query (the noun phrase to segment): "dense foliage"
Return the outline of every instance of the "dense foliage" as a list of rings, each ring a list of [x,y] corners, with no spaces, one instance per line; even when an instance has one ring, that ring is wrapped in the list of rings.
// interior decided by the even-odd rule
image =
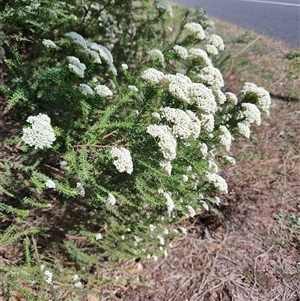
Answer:
[[[79,289],[88,289],[107,280],[105,274],[101,279],[92,277],[83,284],[76,273],[89,277],[81,268],[104,266],[107,271],[115,268],[116,260],[136,257],[156,260],[159,255],[167,256],[167,239],[179,234],[177,230],[170,232],[168,226],[186,217],[193,217],[198,213],[220,204],[221,193],[227,193],[227,183],[220,173],[220,167],[235,163],[230,154],[230,146],[235,136],[242,135],[249,137],[252,123],[261,124],[261,113],[268,113],[270,102],[268,91],[246,82],[239,98],[232,93],[222,91],[224,84],[221,72],[212,63],[225,47],[221,38],[213,32],[213,24],[201,10],[193,14],[186,10],[180,17],[180,25],[172,21],[173,13],[171,6],[163,2],[118,0],[95,1],[78,1],[22,0],[2,2],[0,19],[1,29],[1,59],[8,73],[5,82],[0,83],[0,90],[6,101],[5,123],[1,133],[0,179],[1,215],[3,222],[0,239],[0,247],[23,243],[25,255],[9,273],[9,288],[16,288],[22,281],[40,283],[40,291],[48,292],[47,299],[55,298],[52,284],[59,281],[61,288],[72,283]],[[37,298],[31,293],[29,299]]]

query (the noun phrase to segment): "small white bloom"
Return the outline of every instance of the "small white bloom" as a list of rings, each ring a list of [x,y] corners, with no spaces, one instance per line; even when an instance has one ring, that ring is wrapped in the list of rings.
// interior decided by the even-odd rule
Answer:
[[[163,234],[168,235],[169,233],[169,231],[166,227],[163,232]]]
[[[86,49],[87,47],[86,41],[85,40],[81,35],[75,32],[69,32],[65,34],[65,36],[70,37],[73,41],[75,43],[79,45],[83,48]]]
[[[206,48],[206,52],[212,55],[217,55],[219,53],[217,48],[213,45],[209,44],[207,44],[205,48]]]
[[[251,125],[248,123],[244,121],[245,122],[240,122],[237,124],[239,133],[246,137],[247,138],[251,137],[250,136],[251,131],[250,128]]]
[[[166,259],[168,256],[168,254],[166,250],[164,250],[164,258]]]
[[[209,43],[215,47],[219,50],[223,51],[225,48],[225,44],[224,46],[223,40],[219,35],[213,34],[211,36],[210,34],[209,40],[208,38]]]
[[[167,160],[163,160],[158,164],[168,173],[166,174],[171,175],[172,167],[171,161]]]
[[[49,179],[48,179],[45,184],[47,188],[54,188],[52,189],[56,188],[56,186],[53,180]]]
[[[113,93],[107,86],[103,85],[97,85],[94,89],[99,96],[104,97],[112,96],[113,94]]]
[[[110,193],[108,194],[107,205],[112,205],[112,206],[116,204],[116,199],[114,195]]]
[[[170,17],[173,17],[173,13],[172,8],[171,6],[161,1],[157,1],[156,0],[155,5],[158,10],[162,10],[162,11],[167,13],[167,15],[168,13]]]
[[[204,201],[200,201],[200,202],[205,210],[208,211],[209,211],[209,207],[207,203]]]
[[[179,229],[185,236],[187,233],[187,232],[186,228],[182,227],[179,227]]]
[[[154,255],[152,255],[152,257],[153,261],[157,262],[158,260],[158,256]]]
[[[192,22],[190,23],[185,24],[184,28],[186,28],[191,34],[195,34],[198,39],[202,40],[206,38],[205,32],[203,28],[199,23]]]
[[[156,226],[151,224],[149,226],[151,232],[153,232],[155,230]]]
[[[159,113],[155,112],[154,112],[150,115],[156,119],[161,120],[161,117]]]
[[[86,196],[85,195],[85,190],[83,186],[80,182],[77,182],[76,185],[78,192],[78,194],[82,197]]]
[[[76,273],[73,277],[73,281],[75,281],[79,280],[79,277]]]
[[[43,264],[41,264],[40,269],[40,271],[44,271],[45,267],[45,265]]]
[[[196,213],[193,207],[189,205],[186,206],[190,217],[194,217],[196,214]]]
[[[77,288],[81,288],[83,286],[81,281],[77,281],[79,282],[74,283],[74,287]]]
[[[167,207],[167,211],[169,216],[170,216],[175,207],[175,206],[170,194],[168,192],[164,192],[163,194],[166,199],[166,202],[165,203]]]
[[[187,175],[183,175],[182,177],[183,179],[182,180],[183,182],[187,182],[189,178],[188,177]]]
[[[133,85],[128,85],[129,90],[131,90],[133,92],[138,92],[139,91],[137,87]]]
[[[121,239],[124,240],[125,240],[125,235],[121,235]]]
[[[261,123],[261,114],[258,108],[255,104],[249,103],[243,103],[242,106],[243,112],[242,110],[243,115],[245,118],[245,122],[250,123],[248,124],[255,123],[258,125],[262,124]]]
[[[26,128],[23,129],[23,135],[21,139],[27,144],[35,147],[35,149],[39,148],[43,149],[45,147],[51,147],[52,144],[56,139],[55,135],[50,123],[50,119],[47,115],[43,114],[40,113],[39,115],[35,116],[31,116],[27,118],[27,122],[31,124],[31,129],[30,127]]]
[[[157,236],[157,237],[159,241],[160,246],[161,245],[164,245],[165,244],[164,237],[163,237],[160,235]]]
[[[158,59],[159,62],[163,64],[165,60],[164,57],[163,53],[158,49],[155,49],[148,51],[148,55],[152,58],[154,59]]]
[[[128,70],[128,65],[124,63],[122,64],[121,65],[122,69],[124,70]]]
[[[95,238],[97,241],[102,239],[102,237],[101,233],[97,233],[95,236]]]
[[[144,80],[152,84],[157,84],[161,82],[164,78],[164,74],[160,71],[157,70],[153,68],[150,68],[142,72],[141,77]]]
[[[185,58],[186,60],[188,56],[188,52],[186,48],[182,46],[178,45],[175,45],[173,48],[174,50],[180,58],[185,60]]]
[[[66,170],[69,168],[68,163],[65,161],[60,161],[59,164],[61,169]]]
[[[52,283],[52,279],[53,275],[52,272],[51,272],[48,270],[47,269],[44,273],[44,274],[46,278],[45,279],[45,283],[46,281],[49,285],[50,284]]]
[[[69,62],[68,68],[75,74],[82,78],[84,77],[84,72],[86,68],[85,64],[80,62],[81,61],[77,58],[73,56],[68,56],[67,58]]]
[[[213,173],[207,172],[206,176],[208,181],[212,183],[219,191],[224,193],[228,193],[228,186],[225,179],[219,175],[215,173]]]
[[[79,87],[80,85],[80,90],[83,95],[88,96],[86,95],[91,95],[93,94],[93,90],[92,89],[89,85],[85,84],[80,84]]]
[[[229,151],[231,144],[232,140],[232,136],[228,129],[225,126],[221,125],[220,128],[221,133],[220,136],[220,143],[224,146],[227,151]]]
[[[124,172],[124,171],[130,174],[133,172],[133,164],[131,156],[130,151],[125,148],[121,147],[120,148],[114,147],[113,146],[110,152],[111,156],[116,159],[114,162],[114,164],[119,172]]]
[[[51,40],[47,39],[43,39],[42,44],[47,48],[52,48],[54,49],[59,47]]]

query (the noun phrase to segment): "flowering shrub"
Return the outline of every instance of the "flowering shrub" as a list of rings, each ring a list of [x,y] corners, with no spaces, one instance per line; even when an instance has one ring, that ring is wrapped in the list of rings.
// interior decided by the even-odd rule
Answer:
[[[1,142],[1,147],[16,147],[19,157],[17,162],[1,159],[1,173],[6,174],[0,182],[1,191],[8,199],[0,208],[19,217],[17,225],[4,230],[0,243],[6,245],[32,234],[31,238],[42,250],[40,256],[53,252],[53,244],[70,257],[75,267],[97,264],[108,256],[112,263],[119,258],[130,258],[134,257],[156,259],[159,254],[167,256],[166,239],[177,234],[166,229],[167,225],[175,223],[184,217],[193,217],[198,213],[221,203],[222,193],[228,193],[227,181],[222,177],[220,167],[235,161],[230,155],[230,145],[237,135],[249,137],[252,123],[261,124],[261,113],[269,113],[270,97],[267,91],[247,82],[239,97],[230,92],[223,91],[224,83],[221,72],[213,65],[214,57],[225,48],[222,39],[213,32],[213,24],[204,14],[194,15],[187,11],[181,16],[181,24],[176,28],[168,28],[174,10],[166,3],[154,2],[154,7],[146,1],[70,1],[26,0],[7,4],[1,14],[5,54],[4,61],[10,73],[7,83],[0,86],[1,92],[5,95],[10,118],[24,126],[16,137],[10,137]],[[47,266],[52,266],[56,273],[48,268],[41,276],[49,286],[60,275],[53,259]],[[40,262],[26,243],[27,266],[37,266]],[[12,186],[17,171],[26,180]],[[76,273],[75,287],[79,288],[83,285]],[[35,220],[34,227],[27,229],[34,214]],[[43,222],[49,214],[52,221]],[[23,206],[15,206],[14,198]],[[62,258],[60,265],[67,267]],[[7,235],[14,232],[13,239]],[[49,238],[45,244],[44,234]],[[183,234],[186,229],[179,228]]]

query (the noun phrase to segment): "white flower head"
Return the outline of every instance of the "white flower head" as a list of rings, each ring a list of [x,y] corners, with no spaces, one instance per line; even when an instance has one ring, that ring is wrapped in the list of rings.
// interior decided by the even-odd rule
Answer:
[[[172,8],[171,6],[161,1],[155,1],[155,5],[157,9],[167,13],[170,17],[173,17],[173,13]]]
[[[202,40],[206,38],[205,32],[201,24],[193,22],[192,22],[185,24],[184,28],[186,28],[191,34],[195,34],[198,39]]]
[[[171,175],[172,167],[171,161],[167,160],[163,160],[158,164],[168,173],[166,174]]]
[[[190,49],[189,50],[189,54],[188,59],[190,59],[200,63],[201,65],[208,66],[212,64],[212,63],[206,52],[202,49],[198,48],[192,48]]]
[[[48,179],[45,184],[47,188],[54,188],[52,189],[56,188],[56,185],[54,181],[50,179]]]
[[[209,86],[212,86],[218,89],[224,86],[224,82],[223,77],[219,69],[216,68],[211,65],[210,65],[201,69],[201,70],[197,77],[201,80],[201,82]]]
[[[128,149],[122,147],[118,148],[113,146],[110,152],[111,156],[116,159],[114,162],[114,164],[119,172],[124,172],[124,171],[130,174],[133,172],[133,164],[130,152]]]
[[[133,92],[138,92],[139,91],[137,87],[133,85],[128,85],[129,90],[131,90]]]
[[[128,65],[124,63],[122,64],[121,65],[122,69],[124,70],[128,70]]]
[[[144,80],[150,83],[151,84],[156,84],[160,83],[163,79],[164,78],[164,74],[160,71],[157,70],[153,68],[150,68],[142,72],[141,77]]]
[[[224,193],[228,193],[228,186],[225,179],[219,175],[215,173],[213,173],[207,172],[206,176],[207,180],[213,184],[219,191]]]
[[[65,36],[70,37],[73,41],[75,43],[79,45],[83,48],[86,49],[87,47],[86,41],[85,40],[81,35],[75,32],[69,32],[65,34]]]
[[[53,283],[52,282],[53,275],[52,272],[51,272],[48,270],[47,269],[44,273],[45,277],[45,282],[49,284]]]
[[[240,122],[237,124],[238,128],[238,131],[239,133],[247,138],[249,138],[251,133],[251,128],[250,130],[251,125],[248,123],[244,121],[245,122]]]
[[[78,194],[82,197],[86,196],[85,195],[85,190],[83,186],[80,182],[77,182],[76,185],[78,192]]]
[[[94,93],[92,89],[89,85],[85,84],[80,84],[79,87],[80,85],[80,90],[82,94],[86,96],[88,95],[92,95]]]
[[[159,142],[158,144],[163,155],[166,160],[170,161],[174,159],[175,159],[177,150],[177,143],[176,139],[172,133],[171,129],[168,126],[164,125],[149,125],[147,128],[147,133],[149,133],[154,138],[158,137],[160,141]]]
[[[114,206],[116,203],[116,199],[114,195],[110,193],[108,194],[107,205],[109,205]]]
[[[75,74],[82,78],[84,77],[84,72],[86,68],[85,64],[81,63],[79,59],[73,56],[68,56],[67,58],[69,62],[68,68]]]
[[[148,56],[149,56],[154,59],[158,59],[159,62],[163,64],[165,60],[164,57],[163,53],[158,49],[155,49],[148,51]]]
[[[42,44],[47,48],[52,48],[54,49],[59,47],[51,40],[47,39],[43,39]]]
[[[95,238],[97,241],[102,239],[102,234],[101,233],[97,233],[95,236]]]
[[[196,213],[193,207],[189,205],[185,206],[187,207],[188,213],[190,217],[194,217],[196,214]]]
[[[258,108],[255,104],[249,103],[243,103],[242,106],[243,111],[242,112],[246,122],[250,124],[252,123],[256,123],[258,125],[262,124],[261,123],[261,114]]]
[[[113,95],[113,93],[107,86],[103,85],[97,85],[94,89],[99,96],[104,97],[108,97]]]
[[[208,43],[205,47],[207,53],[213,55],[217,55],[219,53],[217,48],[213,45],[209,44]]]
[[[175,207],[174,203],[171,197],[170,193],[166,192],[163,193],[163,194],[166,199],[166,202],[165,203],[167,207],[167,210],[169,217],[173,211]]]
[[[83,286],[81,281],[77,281],[79,282],[74,283],[74,287],[77,288],[81,288]]]
[[[178,45],[175,45],[173,48],[176,53],[180,58],[185,60],[186,59],[188,58],[188,52],[186,48],[182,46]]]
[[[256,104],[258,108],[269,115],[269,109],[271,104],[271,100],[269,92],[265,90],[265,89],[261,87],[257,87],[255,84],[246,82],[243,87],[242,93],[244,96],[248,95],[252,95],[257,99],[257,103]]]
[[[210,34],[209,40],[208,38],[209,43],[215,47],[219,50],[223,51],[225,48],[225,44],[224,46],[223,40],[219,35],[213,34],[211,36]]]
[[[232,140],[232,136],[228,129],[225,126],[221,125],[220,128],[221,133],[220,136],[220,143],[224,146],[227,151],[229,151],[231,144]]]
[[[52,129],[50,122],[50,118],[45,114],[40,114],[36,116],[30,116],[27,118],[27,122],[31,124],[31,127],[25,128],[23,128],[23,135],[21,138],[24,142],[25,143],[31,146],[35,146],[35,149],[39,148],[42,149],[45,147],[51,147],[51,146],[56,139],[53,128]]]

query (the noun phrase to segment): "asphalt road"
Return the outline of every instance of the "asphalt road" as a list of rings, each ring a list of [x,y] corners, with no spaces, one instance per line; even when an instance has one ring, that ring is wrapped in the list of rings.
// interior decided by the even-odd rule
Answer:
[[[273,39],[282,41],[290,46],[294,48],[300,48],[300,0],[172,0],[176,3],[192,8],[196,6],[202,7],[210,16],[235,24],[245,29],[254,31]]]

